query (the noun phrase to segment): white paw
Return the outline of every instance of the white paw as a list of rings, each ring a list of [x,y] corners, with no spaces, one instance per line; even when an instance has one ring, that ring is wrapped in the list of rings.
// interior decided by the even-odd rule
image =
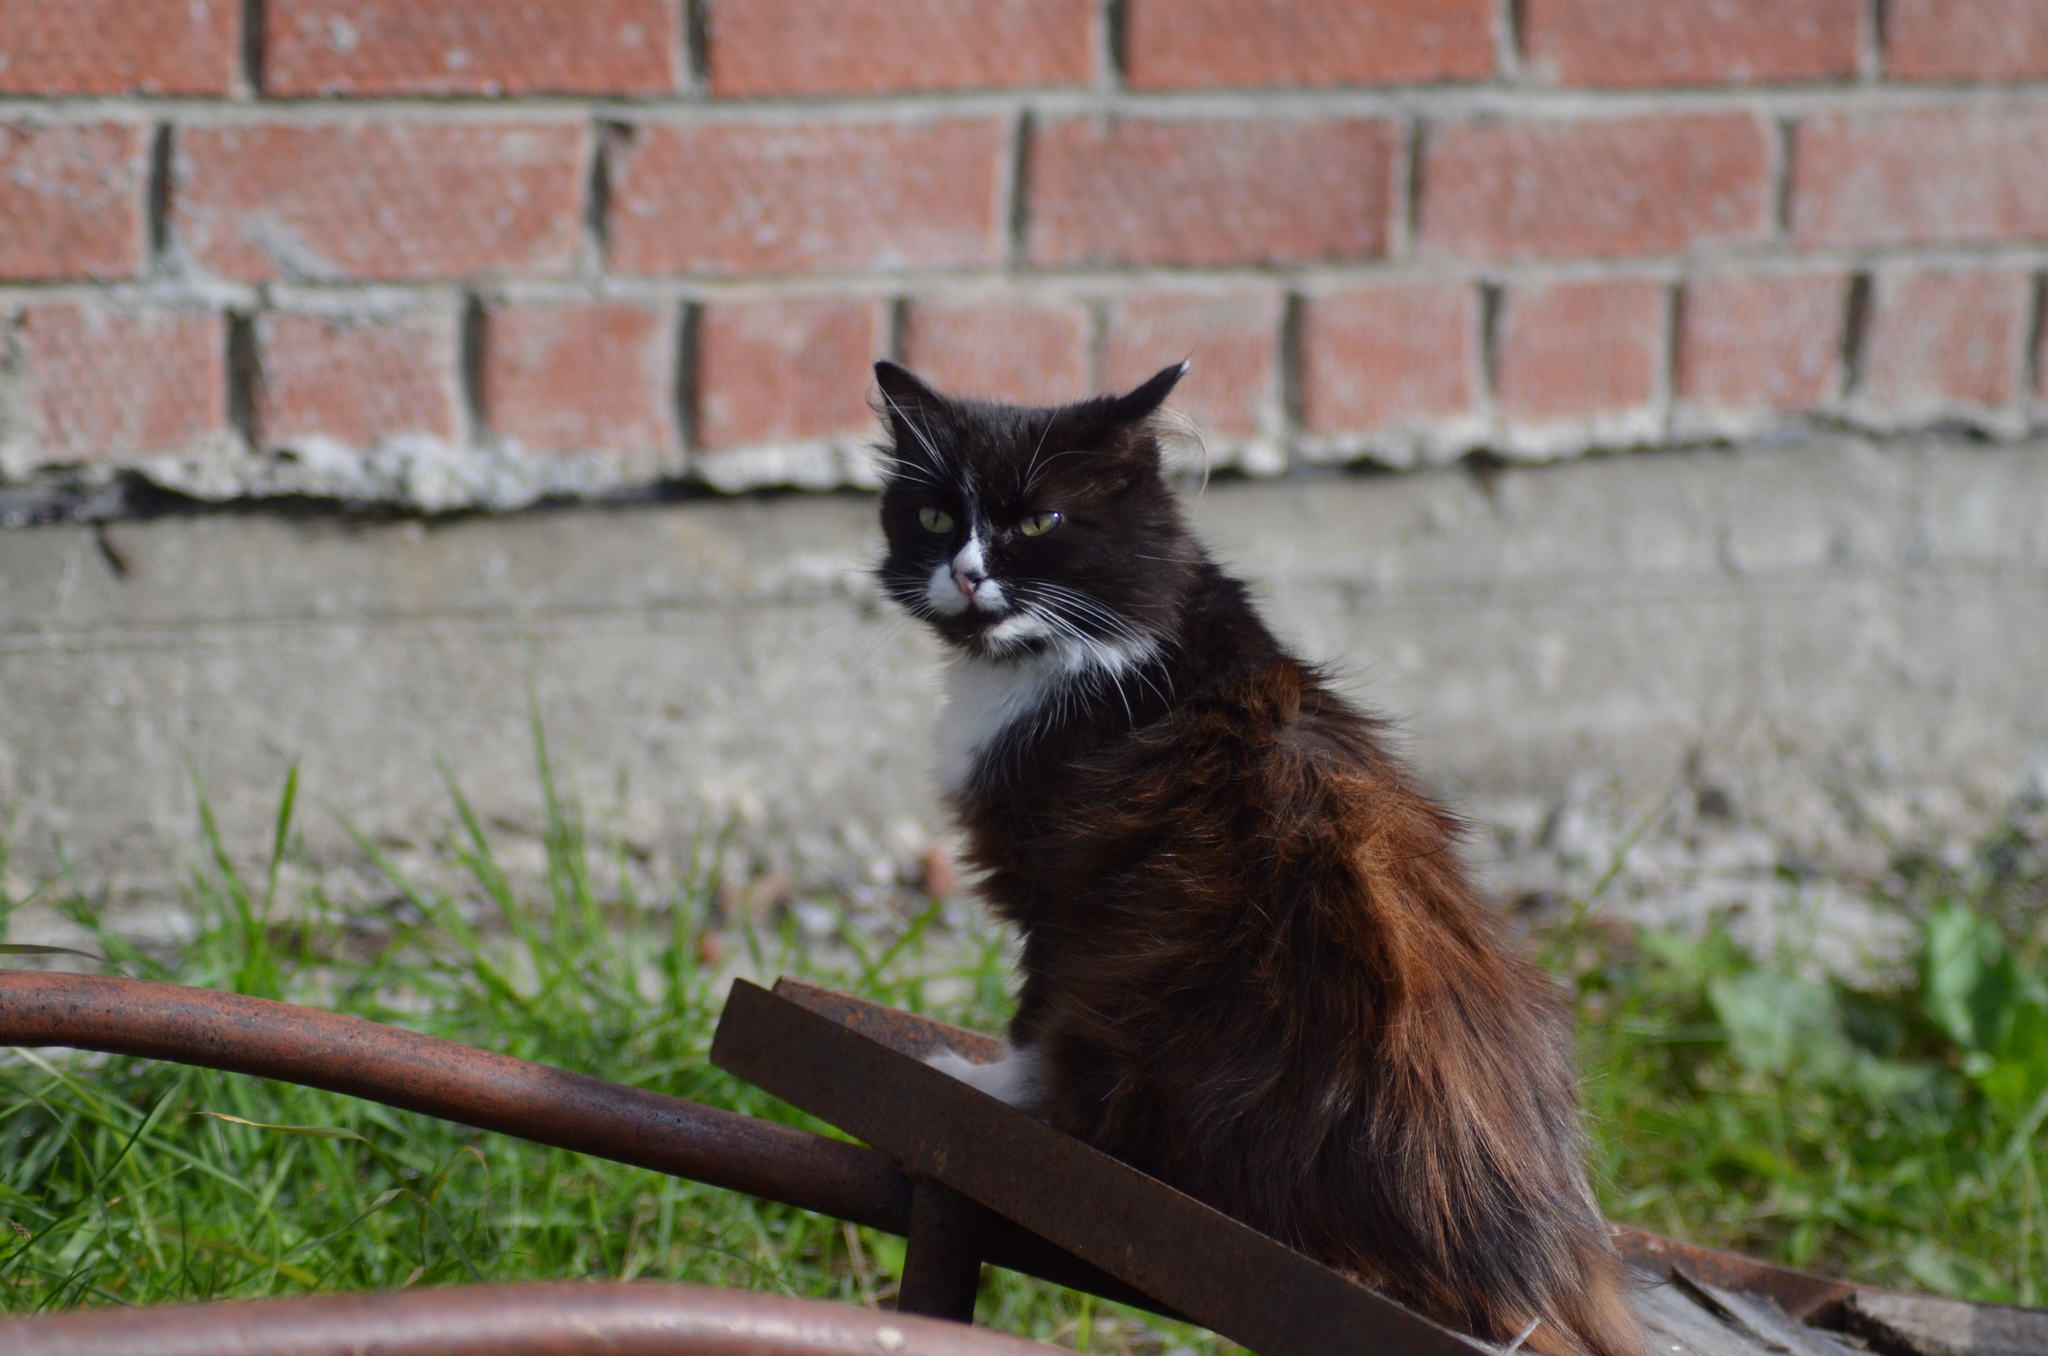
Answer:
[[[989,1063],[977,1063],[951,1050],[941,1050],[926,1057],[927,1064],[1009,1105],[1029,1110],[1036,1105],[1039,1094],[1038,1080],[1039,1062],[1034,1052],[1027,1047],[1008,1047],[1002,1059]]]
[[[971,1060],[950,1049],[943,1049],[925,1057],[924,1062],[948,1075],[965,1082],[974,1083],[986,1066]]]

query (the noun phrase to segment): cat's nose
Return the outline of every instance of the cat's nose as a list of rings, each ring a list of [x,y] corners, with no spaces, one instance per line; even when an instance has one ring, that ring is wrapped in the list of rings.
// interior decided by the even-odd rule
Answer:
[[[979,585],[987,578],[986,573],[978,569],[955,566],[953,575],[956,585],[963,596],[971,599]]]

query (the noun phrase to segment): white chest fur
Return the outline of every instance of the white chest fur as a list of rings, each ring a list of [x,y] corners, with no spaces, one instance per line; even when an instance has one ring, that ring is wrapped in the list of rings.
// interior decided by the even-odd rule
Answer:
[[[938,719],[936,734],[937,772],[942,790],[954,795],[964,790],[982,756],[1007,732],[1020,722],[1036,722],[1053,716],[1079,685],[1098,675],[1120,685],[1126,674],[1156,654],[1156,646],[1150,641],[1115,643],[1091,640],[1001,662],[963,655],[950,661],[942,678],[945,702]]]
[[[1034,655],[1000,663],[972,656],[958,657],[949,662],[943,676],[944,704],[938,718],[936,733],[937,774],[941,788],[950,795],[963,791],[982,753],[1016,721],[1036,714],[1052,699],[1059,688],[1072,681],[1072,675],[1050,655]]]

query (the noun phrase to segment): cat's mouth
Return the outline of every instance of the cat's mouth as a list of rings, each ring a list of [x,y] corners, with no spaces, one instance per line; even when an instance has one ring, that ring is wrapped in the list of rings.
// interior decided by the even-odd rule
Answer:
[[[1050,638],[1052,627],[1012,597],[1002,582],[976,568],[970,573],[962,570],[957,560],[937,565],[926,580],[923,601],[936,628],[947,641],[987,658],[1009,657],[1035,650]]]
[[[1031,611],[1019,608],[984,627],[976,637],[985,651],[993,658],[1035,652],[1046,648],[1054,639],[1053,628]]]
[[[983,573],[978,562],[971,572],[959,568],[957,559],[936,564],[925,574],[911,609],[923,616],[947,644],[976,657],[997,662],[1012,661],[1056,651],[1098,648],[1123,633],[1136,634],[1129,626],[1100,627],[1097,622],[1109,614],[1102,602],[1039,580],[1022,586]],[[1055,595],[1049,599],[1037,595],[1047,589]]]
[[[1029,607],[1003,598],[990,608],[978,595],[966,606],[949,613],[934,614],[930,619],[943,640],[954,647],[981,658],[995,660],[1015,659],[1044,651],[1057,641],[1056,629]]]
[[[973,604],[950,615],[941,615],[932,619],[942,637],[951,644],[979,657],[999,660],[1019,657],[1043,651],[1056,640],[1054,628],[1029,608],[1002,601],[998,610],[985,608],[977,598]]]

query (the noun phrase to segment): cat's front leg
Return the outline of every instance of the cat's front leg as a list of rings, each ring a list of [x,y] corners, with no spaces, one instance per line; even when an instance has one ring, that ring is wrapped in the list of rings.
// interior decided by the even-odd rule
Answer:
[[[926,1063],[1007,1104],[1029,1112],[1039,1112],[1043,1101],[1042,1060],[1034,1046],[1006,1045],[1001,1058],[989,1063],[976,1062],[951,1050],[941,1050],[926,1057]]]

